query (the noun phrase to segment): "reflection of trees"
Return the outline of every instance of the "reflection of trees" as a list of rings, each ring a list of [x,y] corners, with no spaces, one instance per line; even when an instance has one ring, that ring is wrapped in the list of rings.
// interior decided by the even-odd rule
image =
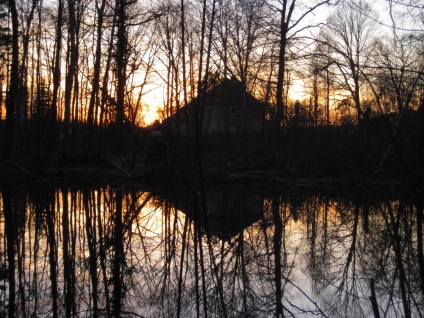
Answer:
[[[94,189],[79,191],[66,188],[58,189],[42,187],[22,195],[20,190],[3,192],[2,198],[4,210],[4,230],[7,238],[9,258],[7,264],[9,281],[7,286],[19,286],[9,290],[7,304],[10,316],[23,316],[44,314],[56,317],[63,316],[67,317],[85,314],[95,317],[104,316],[121,316],[125,311],[123,302],[126,298],[126,288],[134,284],[133,279],[135,263],[131,248],[134,221],[148,197],[141,192],[114,191],[110,189]]]
[[[331,316],[350,317],[364,317],[380,314],[384,316],[408,317],[421,315],[423,294],[419,289],[419,275],[416,267],[417,253],[414,247],[415,242],[416,210],[412,204],[405,205],[397,201],[388,201],[382,204],[364,200],[344,200],[332,201],[324,198],[324,204],[320,204],[313,210],[314,214],[306,213],[309,218],[313,215],[313,220],[309,221],[310,227],[309,242],[311,246],[311,252],[307,254],[309,259],[309,263],[314,265],[309,270],[317,288],[317,293],[324,295],[329,295],[328,299],[324,299],[324,303]],[[370,298],[374,292],[377,296],[376,303],[379,309],[379,314],[372,308]],[[375,289],[370,286],[375,283]]]
[[[15,278],[16,264],[15,264],[17,237],[16,228],[17,226],[12,209],[12,201],[9,192],[4,192],[2,197],[3,201],[4,217],[4,222],[10,226],[5,227],[5,234],[7,242],[7,259],[8,269],[7,273],[8,281],[9,286],[16,286]],[[9,289],[9,316],[13,317],[15,313],[16,307],[16,292],[14,287]]]
[[[42,186],[31,190],[14,189],[2,192],[2,235],[0,244],[6,248],[1,252],[0,291],[5,297],[0,300],[1,312],[10,316],[21,316],[160,317],[202,317],[209,316],[232,317],[296,316],[343,317],[392,316],[410,317],[423,315],[422,276],[418,260],[420,244],[417,208],[407,200],[370,200],[359,196],[347,198],[313,194],[261,194],[241,191],[220,193],[179,192],[177,198],[170,192],[159,196],[131,188],[90,188],[80,190],[70,187],[52,188]],[[251,209],[252,205],[260,219],[254,223]],[[227,225],[233,223],[238,232],[232,232]],[[236,216],[239,211],[248,211],[248,215]]]

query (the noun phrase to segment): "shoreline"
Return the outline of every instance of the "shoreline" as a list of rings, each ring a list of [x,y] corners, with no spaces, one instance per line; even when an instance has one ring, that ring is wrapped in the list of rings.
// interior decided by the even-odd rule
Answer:
[[[13,184],[17,185],[30,182],[39,182],[67,183],[87,185],[104,185],[121,183],[148,184],[155,186],[198,186],[200,182],[199,170],[179,167],[172,169],[154,169],[150,167],[146,169],[126,169],[116,164],[112,165],[52,165],[39,169],[21,165],[1,159],[2,168],[0,170],[0,184]],[[240,171],[222,170],[207,170],[203,175],[203,184],[225,187],[236,187],[255,190],[285,190],[289,189],[322,190],[347,189],[368,189],[395,193],[399,191],[404,192],[409,190],[424,191],[424,171],[415,175],[409,180],[394,173],[386,171],[379,176],[365,178],[351,175],[337,176],[324,176],[292,175],[275,170],[260,170]]]

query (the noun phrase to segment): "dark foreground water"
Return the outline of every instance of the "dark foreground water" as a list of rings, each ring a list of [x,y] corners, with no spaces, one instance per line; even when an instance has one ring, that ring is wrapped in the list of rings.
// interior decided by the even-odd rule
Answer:
[[[422,252],[422,211],[418,211],[413,197],[388,197],[367,192],[332,195],[319,193],[245,191],[233,189],[206,189],[152,190],[135,186],[85,188],[36,184],[27,187],[3,187],[0,198],[0,316],[33,317],[317,317],[423,317],[424,268]]]

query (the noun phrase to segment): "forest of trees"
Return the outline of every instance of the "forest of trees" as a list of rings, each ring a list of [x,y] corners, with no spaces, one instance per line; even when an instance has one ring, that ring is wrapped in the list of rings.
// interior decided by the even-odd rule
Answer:
[[[246,315],[295,316],[295,312],[325,317],[361,316],[364,301],[376,316],[423,316],[424,274],[424,195],[424,0],[216,0],[0,0],[0,245],[0,316],[62,315],[130,316],[134,304],[161,315],[193,313],[199,316],[214,312],[223,317]],[[234,79],[243,89],[245,110],[248,93],[265,105],[263,132],[253,135],[203,135],[203,115],[206,97],[212,87],[224,79]],[[212,238],[208,232],[206,187],[212,183],[221,187],[225,183],[251,189],[273,190],[271,195],[260,194],[261,220],[227,241]],[[373,200],[325,195],[302,196],[300,189],[346,187],[370,191]],[[181,192],[164,194],[125,188],[130,179],[145,181],[157,188],[174,183]],[[315,282],[310,291],[329,303],[318,304],[293,281],[298,270]],[[173,134],[165,119],[182,112],[188,132],[183,135]],[[250,198],[240,203],[244,210],[254,206],[253,193],[236,193],[227,199],[236,203],[238,198]],[[73,183],[109,184],[104,188],[80,189],[69,187]],[[226,213],[216,198],[226,194],[210,195],[211,205]],[[189,202],[186,217],[177,211],[180,201]],[[148,116],[157,108],[158,125],[152,125]],[[162,227],[159,234],[145,232],[154,224]],[[300,292],[307,303],[290,302]],[[193,197],[185,197],[187,185],[194,186]],[[290,188],[294,192],[288,196],[274,192]],[[49,189],[32,181],[49,180]],[[296,266],[293,260],[304,259],[306,267]],[[195,219],[205,223],[205,231],[195,225]],[[26,191],[21,183],[30,183],[31,191]],[[406,194],[404,201],[391,194]],[[289,250],[291,240],[300,246]],[[153,93],[160,105],[150,102]],[[159,251],[161,262],[153,257]]]
[[[354,126],[366,131],[375,124],[388,130],[389,147],[401,152],[397,146],[400,125],[404,120],[409,132],[406,136],[415,162],[424,162],[424,97],[423,82],[424,18],[423,3],[410,0],[381,1],[376,8],[366,1],[296,0],[227,0],[180,1],[164,0],[145,2],[131,0],[63,0],[53,1],[31,0],[0,0],[0,84],[1,148],[3,160],[31,161],[41,165],[71,155],[90,158],[100,157],[110,150],[120,155],[126,151],[123,146],[131,143],[148,154],[148,150],[136,140],[142,127],[147,125],[146,114],[155,110],[146,97],[154,91],[164,100],[158,112],[158,119],[169,117],[196,97],[199,102],[192,115],[197,119],[188,137],[192,163],[201,157],[202,94],[208,89],[208,83],[219,78],[236,78],[247,91],[267,105],[266,119],[270,122],[269,134],[274,136],[277,150],[284,154],[289,146],[290,134],[287,130],[294,126],[307,127]],[[294,97],[295,83],[304,82],[303,98]],[[288,163],[281,155],[284,167]]]

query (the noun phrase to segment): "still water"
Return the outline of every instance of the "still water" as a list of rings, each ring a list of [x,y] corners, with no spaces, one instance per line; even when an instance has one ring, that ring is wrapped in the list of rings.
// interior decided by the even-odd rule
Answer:
[[[360,317],[423,317],[424,268],[422,262],[422,214],[409,196],[393,197],[367,192],[352,191],[336,194],[294,191],[274,192],[250,191],[229,188],[183,189],[149,188],[135,185],[115,186],[81,187],[45,184],[34,184],[28,187],[3,187],[0,198],[0,316],[33,317]]]

